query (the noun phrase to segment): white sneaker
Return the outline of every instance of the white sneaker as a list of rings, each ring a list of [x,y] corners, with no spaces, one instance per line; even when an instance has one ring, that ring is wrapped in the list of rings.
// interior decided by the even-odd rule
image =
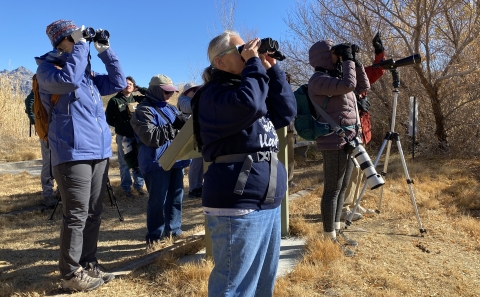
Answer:
[[[358,206],[356,211],[361,214],[372,214],[376,212],[372,209],[366,209],[360,205]]]
[[[68,280],[62,279],[61,286],[64,291],[90,291],[98,288],[104,283],[103,279],[90,277],[87,272],[80,267],[75,272],[72,278]]]
[[[352,212],[351,210],[347,210],[349,211],[342,212],[340,220],[344,220],[348,218],[349,218]],[[360,219],[362,218],[362,214],[360,213],[354,213],[352,218],[351,221],[355,221]]]

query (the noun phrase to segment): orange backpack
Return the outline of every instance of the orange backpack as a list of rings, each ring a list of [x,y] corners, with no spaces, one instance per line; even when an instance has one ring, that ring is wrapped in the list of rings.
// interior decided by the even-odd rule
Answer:
[[[35,129],[38,136],[43,140],[48,141],[48,136],[49,124],[51,120],[51,116],[54,105],[59,101],[60,95],[56,94],[51,96],[50,107],[48,114],[44,107],[40,98],[39,88],[37,79],[35,74],[32,79],[32,87],[34,94],[34,100],[33,109],[35,120]]]

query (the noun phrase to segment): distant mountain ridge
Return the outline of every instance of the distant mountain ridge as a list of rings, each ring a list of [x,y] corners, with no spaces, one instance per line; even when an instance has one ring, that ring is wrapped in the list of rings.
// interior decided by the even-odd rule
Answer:
[[[0,71],[0,76],[5,76],[9,78],[13,83],[14,87],[15,88],[19,87],[20,91],[21,92],[26,94],[27,96],[30,92],[32,87],[32,77],[34,74],[33,72],[29,70],[22,66],[21,66],[16,69],[11,71],[6,70]]]

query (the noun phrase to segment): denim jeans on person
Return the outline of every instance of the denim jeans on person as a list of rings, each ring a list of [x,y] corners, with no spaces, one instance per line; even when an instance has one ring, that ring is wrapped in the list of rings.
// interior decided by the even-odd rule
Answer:
[[[134,189],[138,189],[143,188],[144,184],[144,179],[141,173],[138,168],[132,168],[132,176],[130,174],[130,169],[126,163],[124,157],[125,153],[123,149],[122,142],[124,138],[128,138],[126,136],[118,135],[117,133],[116,137],[117,149],[119,168],[120,168],[121,186],[124,191],[129,192],[131,191],[132,181],[132,177],[133,175],[133,185]]]
[[[208,292],[208,297],[219,296],[252,296],[265,297],[272,296],[278,266],[281,236],[280,231],[280,207],[269,210],[257,210],[243,216],[216,216],[206,215],[207,227],[211,236],[213,257],[215,265],[209,277]]]
[[[177,236],[181,234],[182,204],[184,189],[183,180],[184,172],[183,168],[173,168],[168,171],[161,169],[144,173],[144,175],[149,197],[147,205],[147,230],[146,239],[147,243],[153,242],[169,236]]]
[[[189,167],[188,177],[189,183],[189,190],[192,191],[192,190],[201,188],[203,184],[203,158],[194,158],[190,164]]]
[[[41,176],[40,176],[42,188],[42,195],[44,198],[49,197],[54,197],[54,179],[52,171],[51,160],[51,152],[48,146],[48,142],[42,139],[40,139],[41,148],[42,162]]]
[[[53,167],[53,174],[58,185],[62,199],[62,205],[63,219],[60,236],[60,254],[59,267],[62,278],[67,279],[71,278],[73,274],[80,266],[84,267],[91,262],[97,262],[96,254],[103,207],[103,201],[106,190],[106,185],[108,174],[109,158],[101,160],[90,160],[74,161],[62,163]]]
[[[344,201],[345,193],[354,165],[349,156],[343,149],[338,150],[326,150],[322,151],[323,158],[324,178],[324,189],[321,202],[321,212],[324,232],[331,232],[335,231],[335,223],[340,223],[340,219]]]

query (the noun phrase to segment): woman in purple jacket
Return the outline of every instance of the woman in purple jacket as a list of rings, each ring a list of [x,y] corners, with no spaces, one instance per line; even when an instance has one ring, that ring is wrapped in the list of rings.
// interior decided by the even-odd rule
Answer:
[[[310,79],[308,85],[309,96],[318,106],[322,106],[326,112],[339,126],[346,127],[346,134],[349,141],[357,136],[356,124],[357,120],[355,91],[362,93],[368,90],[370,86],[363,66],[354,60],[351,45],[347,44],[338,45],[332,50],[333,44],[332,40],[323,40],[314,44],[309,50],[309,64],[315,68],[315,72]],[[340,232],[340,220],[345,193],[353,167],[353,162],[348,160],[350,156],[344,149],[346,141],[335,133],[331,133],[316,139],[317,145],[323,156],[324,178],[324,190],[321,202],[321,210],[324,232],[324,237],[339,243],[336,237],[337,234],[342,235],[346,240],[347,245],[357,246],[357,242],[347,239],[344,234]],[[340,244],[345,256],[353,256],[354,252]],[[320,122],[327,122],[327,120],[320,118]]]
[[[285,74],[271,57],[257,52],[261,42],[258,38],[245,43],[235,32],[226,31],[209,42],[208,55],[211,65],[204,70],[203,78],[206,83],[195,95],[192,101],[195,136],[200,147],[203,142],[202,153],[204,160],[212,163],[205,174],[202,195],[202,203],[208,229],[212,239],[212,248],[215,265],[210,275],[208,287],[208,296],[272,296],[279,257],[280,245],[280,205],[286,191],[287,177],[285,167],[277,159],[278,145],[278,138],[275,130],[287,126],[295,115],[296,103],[292,90],[286,80]],[[240,45],[244,45],[243,50],[239,52]]]
[[[42,103],[47,111],[51,110],[51,119],[48,132],[48,142],[51,149],[51,159],[53,174],[60,190],[63,204],[63,222],[61,227],[59,268],[62,279],[61,285],[64,290],[87,291],[95,289],[114,278],[114,274],[102,272],[98,266],[96,255],[103,201],[106,188],[109,160],[111,154],[111,134],[105,118],[102,96],[118,92],[126,87],[126,80],[117,57],[107,42],[102,43],[94,42],[98,56],[105,65],[108,74],[100,74],[90,71],[89,54],[89,46],[82,34],[83,28],[79,28],[71,21],[59,20],[47,26],[46,31],[54,50],[36,59],[38,66],[36,74]],[[50,107],[50,94],[59,94],[60,98],[55,106]]]

